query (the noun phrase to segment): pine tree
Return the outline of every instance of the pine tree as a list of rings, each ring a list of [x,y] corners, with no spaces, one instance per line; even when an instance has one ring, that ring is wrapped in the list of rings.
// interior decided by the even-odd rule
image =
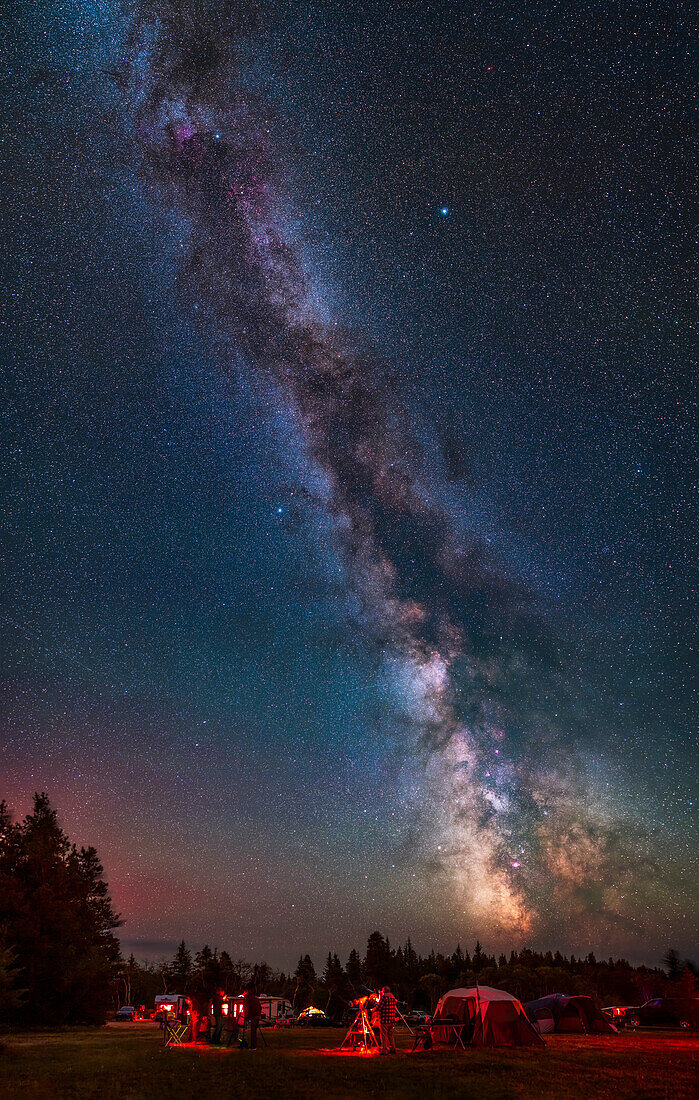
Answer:
[[[18,957],[15,951],[0,940],[0,1004],[2,1008],[2,1014],[5,1019],[11,1019],[13,1013],[20,1009],[26,999],[28,990],[21,987],[21,969],[17,961]]]
[[[663,962],[666,968],[669,980],[674,981],[678,979],[682,973],[683,967],[679,954],[676,950],[671,948],[663,958]]]
[[[135,1004],[134,991],[137,987],[139,968],[133,952],[129,957],[121,972],[121,980],[123,983],[123,999],[120,1003],[131,1005]]]
[[[338,956],[329,952],[327,959],[322,981],[327,993],[327,999],[325,1010],[327,1014],[331,1015],[331,1004],[333,997],[343,1003],[347,1001],[348,985],[348,980]]]
[[[313,988],[317,985],[317,977],[314,965],[309,955],[307,954],[300,958],[295,973],[295,978],[300,979],[301,984],[307,985]]]
[[[483,953],[481,945],[479,941],[477,941],[475,947],[472,962],[473,969],[477,973],[486,965],[487,959]]]
[[[328,954],[323,975],[321,979],[324,985],[327,985],[328,981],[331,977],[332,971],[332,953],[328,951]]]
[[[404,953],[404,958],[406,970],[406,974],[408,981],[414,982],[416,980],[419,966],[418,957],[412,945],[409,937],[406,942]]]
[[[367,951],[364,964],[364,968],[368,983],[374,988],[381,986],[390,981],[391,973],[391,952],[389,942],[382,936],[380,932],[376,931],[369,936],[367,944]]]
[[[317,983],[317,977],[314,965],[308,954],[300,958],[294,976],[295,983],[292,1003],[295,1008],[300,1007],[305,1000],[305,1006],[311,1002]]]
[[[113,932],[121,923],[114,912],[95,848],[76,848],[59,826],[56,813],[45,794],[35,795],[33,810],[21,823],[13,823],[5,802],[0,804],[0,923],[4,936],[4,948],[11,950],[16,984],[27,989],[23,1003],[13,1012],[14,1021],[36,1023],[104,1022],[121,965],[119,945]],[[0,1013],[8,1013],[9,997],[0,1002]]]
[[[170,974],[173,986],[173,992],[184,993],[187,989],[190,976],[192,972],[192,958],[191,953],[186,946],[185,942],[183,939],[179,945],[169,969]]]
[[[353,948],[349,954],[346,966],[346,973],[349,980],[354,986],[360,984],[362,975],[361,968],[361,960],[357,950]]]
[[[195,956],[194,964],[197,971],[205,971],[211,966],[214,956],[209,946],[205,944],[203,947]]]
[[[265,962],[253,965],[251,979],[251,983],[257,993],[265,992],[270,985],[273,984],[276,976],[274,970]]]

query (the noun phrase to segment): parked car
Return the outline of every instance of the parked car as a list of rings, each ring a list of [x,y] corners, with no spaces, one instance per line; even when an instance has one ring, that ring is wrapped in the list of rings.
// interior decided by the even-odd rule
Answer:
[[[699,998],[694,997],[685,999],[660,997],[648,1001],[643,1005],[635,1009],[642,1027],[664,1027],[689,1029],[699,1027]]]
[[[610,1019],[612,1023],[619,1029],[636,1029],[639,1025],[638,1006],[611,1006],[601,1009]]]
[[[411,1027],[423,1025],[429,1020],[429,1016],[421,1010],[413,1009],[413,1010],[405,1014],[405,1020]]]
[[[136,1018],[136,1010],[134,1006],[123,1005],[117,1012],[115,1019],[118,1021],[134,1021]]]

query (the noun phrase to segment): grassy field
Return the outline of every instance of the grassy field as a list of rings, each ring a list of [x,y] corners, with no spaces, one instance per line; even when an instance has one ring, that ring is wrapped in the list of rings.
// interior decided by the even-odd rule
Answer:
[[[345,1033],[334,1029],[265,1031],[267,1046],[254,1051],[207,1048],[164,1048],[161,1033],[155,1025],[125,1023],[100,1028],[4,1035],[0,1052],[0,1100],[48,1100],[70,1098],[104,1100],[215,1100],[229,1098],[289,1100],[299,1098],[391,1097],[496,1100],[539,1098],[554,1100],[691,1100],[696,1098],[698,1040],[678,1032],[640,1033],[610,1037],[549,1036],[545,1049],[438,1051],[408,1055],[409,1037],[398,1034],[399,1055],[389,1057],[341,1055],[333,1051]]]

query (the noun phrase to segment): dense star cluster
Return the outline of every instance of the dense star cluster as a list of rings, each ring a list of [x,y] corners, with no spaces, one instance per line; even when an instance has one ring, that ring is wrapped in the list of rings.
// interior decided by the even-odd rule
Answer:
[[[49,7],[39,24],[18,18],[6,91],[15,104],[8,208],[14,254],[4,430],[9,458],[5,516],[3,766],[9,804],[24,810],[34,789],[47,789],[68,832],[98,847],[130,945],[157,953],[185,935],[287,965],[298,950],[347,949],[375,926],[436,945],[475,935],[492,947],[531,944],[655,959],[671,944],[689,950],[695,916],[692,752],[696,722],[690,694],[693,422],[690,382],[687,183],[683,141],[689,127],[689,37],[680,12],[629,4],[616,11],[490,3],[468,12],[445,4],[358,4],[331,14],[321,5],[238,4],[222,0],[135,0],[128,5]]]

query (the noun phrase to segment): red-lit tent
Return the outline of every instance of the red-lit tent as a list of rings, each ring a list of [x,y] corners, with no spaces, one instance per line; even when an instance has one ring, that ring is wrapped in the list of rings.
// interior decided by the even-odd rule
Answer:
[[[543,1040],[528,1019],[520,1001],[505,991],[484,986],[469,988],[450,989],[439,1001],[433,1019],[436,1025],[440,1019],[464,1023],[464,1041],[468,1040],[472,1046],[514,1046],[543,1045]],[[433,1037],[438,1041],[447,1041],[446,1029],[443,1037],[437,1029]]]

